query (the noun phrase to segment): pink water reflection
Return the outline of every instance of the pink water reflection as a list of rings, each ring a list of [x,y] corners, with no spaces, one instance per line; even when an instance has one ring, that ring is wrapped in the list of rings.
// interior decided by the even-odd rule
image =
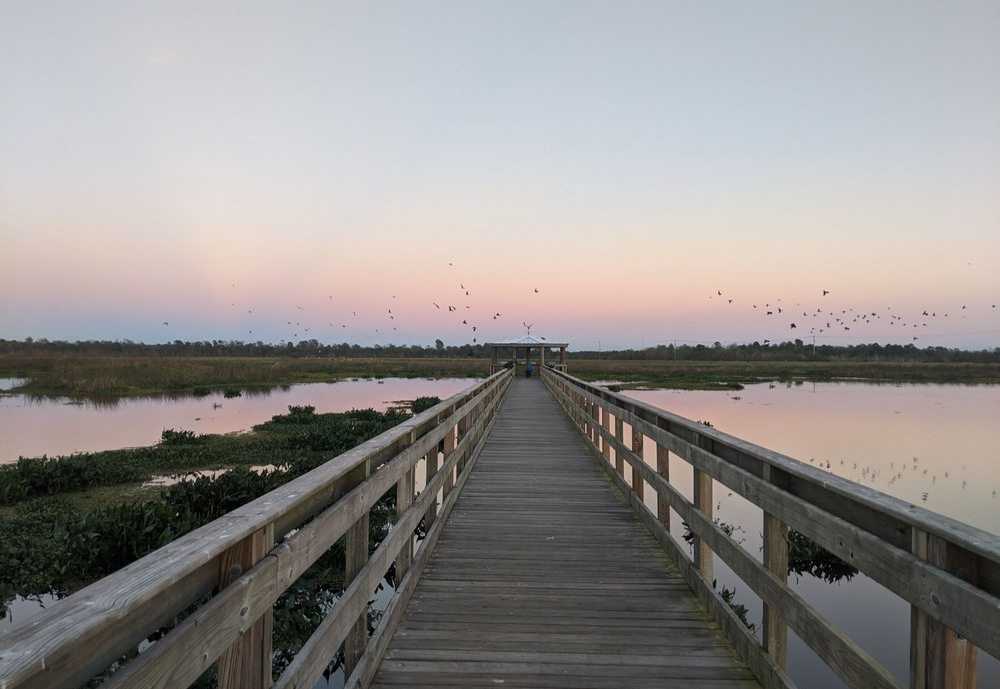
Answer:
[[[287,410],[288,405],[314,405],[319,412],[345,411],[354,408],[372,408],[383,410],[397,400],[411,400],[421,396],[447,397],[475,383],[475,379],[456,378],[444,379],[389,378],[381,381],[363,380],[295,385],[284,389],[227,399],[220,393],[197,398],[125,400],[113,407],[69,404],[64,400],[35,401],[23,396],[0,396],[0,463],[13,462],[20,456],[60,455],[75,452],[111,449],[152,444],[159,440],[162,430],[170,428],[219,433],[244,430]]]
[[[831,472],[994,533],[1000,531],[1000,386],[914,385],[878,385],[851,383],[807,383],[800,385],[752,385],[738,392],[650,390],[626,392],[633,397],[694,420],[707,420],[718,429],[826,469]],[[792,579],[792,586],[829,620],[894,673],[903,687],[908,682],[909,605],[864,575],[832,585],[807,575]],[[762,510],[716,482],[714,486],[715,517],[738,527],[736,536],[748,553],[761,558]],[[800,686],[816,689],[842,689],[845,685],[792,633],[790,637],[789,670]],[[737,601],[750,607],[749,619],[761,629],[760,599],[718,558],[714,558],[718,585],[735,590]],[[980,651],[978,664],[979,686],[1000,686],[1000,662]],[[689,465],[671,455],[670,480],[690,499],[693,476]],[[680,541],[684,530],[675,513],[671,532]],[[655,449],[647,442],[645,461],[655,467]],[[647,488],[646,503],[655,511],[656,494]]]

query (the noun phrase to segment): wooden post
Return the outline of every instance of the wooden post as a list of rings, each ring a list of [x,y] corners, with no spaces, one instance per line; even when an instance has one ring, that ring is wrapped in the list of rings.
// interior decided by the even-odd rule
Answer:
[[[708,474],[694,468],[694,507],[703,513],[709,521],[713,521],[712,477]],[[712,582],[714,578],[713,556],[711,550],[703,543],[699,537],[695,536],[693,543],[695,565],[706,581]]]
[[[454,452],[456,445],[456,429],[453,428],[448,431],[443,440],[443,452],[442,465],[446,463],[450,455]],[[442,500],[446,500],[454,486],[454,468],[448,470],[448,472],[443,483],[442,490]]]
[[[619,443],[624,447],[624,435],[623,420],[621,417],[615,416],[615,436]],[[619,475],[624,478],[624,456],[616,448],[616,469]]]
[[[643,456],[644,436],[642,432],[637,426],[632,425],[632,450],[638,457],[638,462],[643,462]],[[632,465],[632,489],[642,503],[644,497],[644,484],[641,471],[637,465]]]
[[[601,424],[601,407],[595,402],[590,402],[590,442],[594,443],[594,447],[596,447],[599,453],[601,450],[601,433],[597,429]]]
[[[396,509],[397,519],[401,518],[413,502],[415,490],[415,470],[411,467],[396,484]],[[412,534],[410,540],[404,545],[395,561],[395,573],[397,586],[409,569],[413,556],[413,541]],[[409,440],[412,445],[416,440],[416,431],[411,431]]]
[[[601,450],[601,433],[598,429],[601,425],[601,405],[597,402],[593,402],[590,407],[590,414],[593,421],[590,425],[590,440],[599,453]]]
[[[458,421],[456,430],[457,434],[456,443],[461,441],[467,434],[470,427],[475,416],[477,407],[473,407],[466,416],[463,417]],[[464,458],[459,460],[456,467],[456,474],[460,475],[464,469],[466,458]]]
[[[663,492],[657,492],[657,515],[659,520],[669,532],[670,526],[670,507],[669,498],[667,494]],[[657,473],[667,481],[669,482],[669,449],[660,443],[656,443],[657,467]]]
[[[977,682],[976,660],[977,648],[970,641],[959,637],[954,631],[916,607],[911,605],[910,689],[975,689]],[[955,552],[950,552],[946,540],[912,527],[912,552],[917,557],[967,580],[975,579],[975,562]]]
[[[246,630],[217,660],[218,685],[219,689],[267,689],[272,686],[272,653],[273,613],[268,611]],[[270,551],[274,543],[273,524],[255,532],[225,552],[220,559],[219,586],[223,588],[239,578]]]
[[[369,555],[369,513],[366,511],[348,530],[345,535],[345,563],[344,586],[348,586],[367,563]],[[368,638],[367,606],[347,635],[344,644],[344,659],[345,677],[349,677],[364,653]],[[371,461],[367,460],[351,472],[349,484],[358,485],[371,475]]]
[[[539,347],[539,376],[542,369],[544,369],[545,363],[545,347]]]
[[[780,520],[765,511],[763,515],[763,563],[769,572],[786,585],[788,578],[788,562],[789,558],[788,537],[788,527]],[[763,648],[781,669],[787,669],[788,628],[781,610],[770,606],[764,601],[762,613],[763,626],[762,633]],[[769,467],[765,466],[765,474]]]
[[[604,431],[610,434],[611,426],[610,413],[607,409],[603,408],[601,409],[602,421],[602,427]],[[606,462],[610,463],[611,444],[602,435],[603,451],[603,457]]]
[[[438,458],[442,444],[440,441],[426,456],[425,487],[437,472],[438,468]],[[425,532],[429,531],[437,517],[438,505],[436,496],[431,499],[430,504],[424,518],[424,522]]]

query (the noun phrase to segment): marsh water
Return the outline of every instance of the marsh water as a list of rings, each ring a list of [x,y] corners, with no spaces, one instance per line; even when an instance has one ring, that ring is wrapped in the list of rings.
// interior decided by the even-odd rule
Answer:
[[[995,533],[1000,529],[1000,386],[918,385],[877,385],[857,383],[764,384],[733,392],[653,390],[626,391],[628,395],[765,446],[844,477]],[[324,412],[361,408],[383,409],[425,395],[449,396],[473,383],[471,379],[386,379],[298,385],[231,399],[217,393],[202,397],[124,400],[116,405],[71,404],[66,400],[39,400],[17,395],[0,395],[0,462],[14,461],[18,457],[152,444],[166,428],[211,432],[237,432],[285,411],[289,405],[309,404]],[[790,578],[791,584],[804,598],[907,685],[909,626],[909,605],[861,574],[831,583],[806,575]],[[737,527],[735,535],[750,553],[761,558],[761,511],[723,486],[715,484],[716,517]],[[844,686],[810,650],[790,633],[790,672],[801,687],[832,689]],[[736,601],[749,607],[749,620],[760,628],[760,600],[717,558],[717,585],[735,590]],[[1000,662],[979,652],[979,687],[1000,686]],[[691,468],[674,456],[671,461],[671,480],[690,498]],[[10,616],[20,622],[38,610],[36,601],[16,601]],[[679,540],[684,530],[675,514],[672,531]],[[655,494],[647,490],[647,502],[655,510]],[[647,460],[655,466],[655,456],[647,444]],[[343,680],[340,675],[331,678],[332,686]]]
[[[625,391],[627,395],[691,419],[710,422],[714,427],[883,492],[997,534],[1000,525],[1000,386],[918,385],[880,385],[853,383],[754,384],[738,392],[652,390]],[[789,576],[794,590],[896,675],[902,687],[908,684],[909,605],[867,577],[860,575],[829,583],[809,575]],[[717,482],[713,488],[716,517],[736,527],[734,535],[756,558],[761,559],[762,511]],[[790,631],[789,669],[798,686],[831,689],[846,686]],[[760,632],[761,602],[718,558],[714,558],[718,586],[736,590],[735,599],[749,608],[749,618]],[[979,652],[979,687],[1000,687],[1000,661]],[[671,456],[671,481],[690,499],[693,476],[689,465]],[[675,514],[671,533],[680,540],[683,528]],[[645,460],[655,467],[655,450],[647,449]],[[654,511],[656,496],[647,491],[647,502]]]
[[[319,413],[371,408],[382,411],[423,396],[449,397],[475,383],[477,379],[465,378],[430,379],[388,378],[347,380],[331,383],[302,384],[277,388],[266,392],[243,392],[241,396],[226,398],[222,393],[194,396],[121,399],[115,404],[73,401],[63,398],[38,398],[15,394],[0,395],[0,464],[14,462],[20,456],[62,455],[77,452],[102,450],[155,444],[164,429],[182,429],[205,433],[223,433],[244,431],[288,410],[289,405],[314,405]],[[6,601],[6,610],[0,625],[20,624],[54,601],[53,595],[27,598],[18,596]],[[12,388],[21,382],[15,379],[0,379],[0,390]],[[416,471],[418,487],[423,487],[423,465]],[[175,481],[174,477],[163,477],[152,482],[165,485]],[[218,470],[200,473],[213,476],[222,472]]]
[[[137,398],[122,399],[113,404],[74,401],[63,398],[39,398],[14,394],[0,395],[0,463],[14,462],[20,456],[62,455],[77,452],[114,449],[155,444],[164,429],[190,430],[199,433],[225,433],[245,430],[287,411],[289,405],[313,405],[319,413],[371,408],[382,411],[401,402],[424,396],[447,397],[473,384],[474,379],[462,378],[433,379],[389,378],[348,380],[331,383],[314,383],[280,387],[267,391],[244,392],[238,397],[227,398],[221,392],[200,396]]]

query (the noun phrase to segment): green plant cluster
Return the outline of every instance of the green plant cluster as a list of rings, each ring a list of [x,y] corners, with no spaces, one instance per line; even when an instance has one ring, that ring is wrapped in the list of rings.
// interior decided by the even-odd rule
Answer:
[[[333,414],[316,414],[314,407],[290,407],[288,414],[276,416],[245,434],[196,434],[191,431],[169,429],[164,431],[159,444],[146,447],[76,454],[58,457],[21,458],[14,464],[0,466],[0,505],[10,505],[30,499],[86,489],[147,481],[156,475],[178,473],[202,469],[218,469],[235,466],[290,466],[307,470],[352,447],[363,439],[377,435],[408,417],[408,412],[395,409],[382,413],[371,410],[358,410]]]
[[[406,419],[409,415],[395,410],[384,413],[365,410],[334,414],[316,414],[312,408],[292,408],[288,414],[276,416],[243,436],[194,436],[192,444],[163,444],[122,455],[113,453],[109,464],[119,468],[112,478],[135,477],[124,458],[144,457],[141,473],[164,469],[151,459],[159,448],[166,448],[168,464],[196,464],[205,458],[204,448],[213,447],[213,460],[225,457],[217,444],[232,451],[253,447],[256,459],[282,457],[275,469],[251,470],[245,462],[218,476],[188,476],[146,498],[82,508],[64,493],[93,485],[84,465],[89,455],[23,461],[2,474],[7,491],[23,495],[31,491],[47,497],[29,500],[5,509],[0,520],[0,594],[5,602],[15,595],[32,596],[51,594],[60,597],[116,570],[188,532],[268,492]],[[379,543],[391,520],[394,496],[390,495],[372,511],[372,542]],[[91,468],[107,459],[90,455]],[[191,456],[182,461],[179,454],[185,452]],[[28,485],[21,482],[26,477],[32,480]]]

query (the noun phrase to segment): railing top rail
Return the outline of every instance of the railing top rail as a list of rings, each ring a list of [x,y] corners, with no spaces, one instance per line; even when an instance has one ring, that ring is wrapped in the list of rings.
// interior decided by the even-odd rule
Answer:
[[[218,580],[218,558],[255,532],[273,525],[276,541],[326,507],[337,497],[334,493],[339,481],[366,461],[373,461],[373,466],[392,458],[409,444],[437,428],[448,416],[486,391],[500,378],[508,374],[507,370],[498,372],[388,430],[335,457],[309,472],[185,535],[52,605],[36,617],[0,633],[0,669],[11,669],[24,660],[45,656],[45,649],[53,649],[84,639],[102,638],[102,643],[116,646],[130,644],[118,629],[120,620],[139,610],[157,615],[148,623],[156,627],[158,620],[171,618],[201,594],[213,590]]]
[[[877,512],[889,515],[906,524],[946,540],[951,543],[1000,565],[1000,536],[924,508],[809,465],[799,460],[723,432],[699,422],[672,413],[630,397],[622,395],[554,369],[549,369],[548,373],[559,377],[596,396],[611,402],[642,419],[660,426],[671,432],[682,429],[696,438],[705,438],[722,447],[780,469],[788,474],[860,503]],[[723,459],[729,459],[725,454],[715,451]]]

